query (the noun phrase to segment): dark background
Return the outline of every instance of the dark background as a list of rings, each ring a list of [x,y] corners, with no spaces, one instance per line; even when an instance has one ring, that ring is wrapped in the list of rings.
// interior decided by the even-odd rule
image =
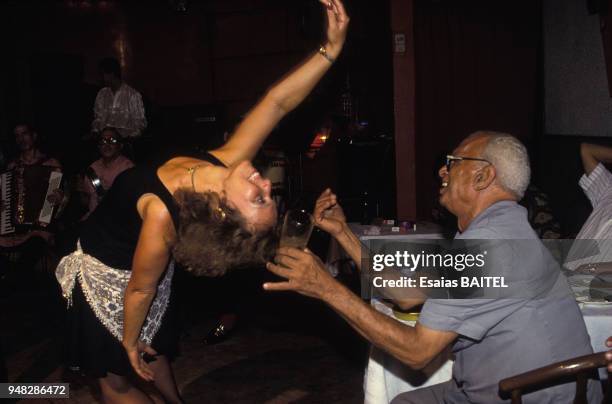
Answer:
[[[323,36],[323,15],[317,1],[233,0],[185,1],[185,12],[178,1],[154,0],[150,1],[11,1],[0,3],[0,26],[4,52],[0,76],[0,132],[4,143],[10,149],[12,145],[12,129],[15,122],[23,119],[34,122],[49,152],[59,157],[70,170],[77,170],[87,163],[75,155],[81,137],[89,130],[95,96],[101,85],[96,63],[105,56],[116,56],[122,64],[124,80],[142,93],[149,123],[143,146],[149,159],[160,160],[186,147],[209,148],[221,144],[224,131],[230,131],[267,88],[318,46]],[[336,172],[346,172],[348,178],[361,178],[363,188],[379,187],[369,192],[383,193],[380,178],[387,178],[386,215],[394,215],[393,159],[385,159],[385,167],[379,167],[385,153],[392,156],[393,111],[389,16],[388,4],[361,0],[347,4],[352,20],[350,37],[342,58],[300,108],[284,120],[268,142],[271,147],[284,149],[292,165],[294,203],[311,199],[326,186],[338,187]],[[330,122],[337,128],[331,150],[312,161],[303,155],[323,122]],[[377,145],[377,162],[370,158],[368,144],[343,142],[350,125],[358,120],[362,123],[360,137],[385,136],[385,145]],[[350,92],[354,115],[344,116],[340,98]],[[352,186],[339,189],[349,201],[359,199],[362,191]]]
[[[93,101],[100,84],[96,64],[101,57],[115,56],[123,63],[125,81],[143,93],[149,122],[143,148],[150,159],[161,159],[184,147],[210,147],[221,143],[223,131],[231,130],[268,87],[322,42],[322,15],[317,1],[244,0],[58,1],[11,1],[0,3],[0,28],[3,56],[0,66],[0,138],[10,150],[13,124],[22,118],[35,123],[49,151],[62,159],[69,170],[77,171],[85,162],[76,153],[91,122]],[[439,181],[435,175],[445,156],[469,133],[482,128],[513,133],[529,146],[534,168],[534,182],[552,196],[553,208],[568,234],[575,231],[590,209],[576,182],[581,174],[577,148],[584,138],[545,136],[542,132],[542,34],[540,0],[414,0],[414,63],[416,71],[416,216],[428,220],[436,203]],[[389,21],[395,6],[404,0],[346,0],[352,19],[348,42],[342,57],[304,104],[278,127],[268,144],[287,151],[293,183],[291,204],[307,204],[327,185],[339,191],[352,221],[375,216],[396,217],[396,199],[394,138],[406,135],[395,131],[392,35]],[[304,155],[315,134],[325,121],[333,125],[332,139],[312,159]],[[342,109],[342,98],[349,94],[354,112],[348,117]],[[364,213],[364,199],[369,203],[369,211]]]

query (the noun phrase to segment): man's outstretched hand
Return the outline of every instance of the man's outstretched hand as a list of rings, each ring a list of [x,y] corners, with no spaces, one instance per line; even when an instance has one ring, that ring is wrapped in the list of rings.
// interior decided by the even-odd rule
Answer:
[[[264,289],[270,291],[294,291],[307,296],[323,300],[333,289],[337,283],[329,273],[319,258],[307,249],[303,250],[289,247],[278,248],[277,254],[274,259],[275,263],[267,262],[267,269],[273,273],[281,277],[286,279],[286,281],[276,282],[268,282],[263,285]]]

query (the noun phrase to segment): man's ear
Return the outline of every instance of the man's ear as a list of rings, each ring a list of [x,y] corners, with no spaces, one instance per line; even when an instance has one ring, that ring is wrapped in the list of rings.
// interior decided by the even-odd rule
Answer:
[[[496,177],[496,173],[495,169],[493,165],[489,164],[476,172],[473,178],[473,186],[476,191],[481,191],[487,188],[492,185]]]

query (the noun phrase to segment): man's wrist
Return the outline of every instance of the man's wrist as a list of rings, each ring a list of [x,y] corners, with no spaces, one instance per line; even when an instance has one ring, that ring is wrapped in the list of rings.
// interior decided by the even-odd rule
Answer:
[[[325,285],[320,285],[322,286],[319,293],[319,299],[325,302],[331,306],[333,306],[334,300],[335,299],[341,298],[344,286],[332,277],[330,275],[328,280]]]
[[[335,237],[337,241],[341,243],[350,239],[350,234],[351,236],[352,232],[346,222],[342,222],[342,228],[338,233],[333,236]]]

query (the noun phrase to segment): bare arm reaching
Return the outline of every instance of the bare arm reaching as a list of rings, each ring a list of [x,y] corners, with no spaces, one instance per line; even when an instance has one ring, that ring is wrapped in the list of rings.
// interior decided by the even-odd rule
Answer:
[[[302,102],[333,64],[321,54],[315,53],[274,85],[268,91],[265,95],[246,116],[226,144],[212,152],[227,165],[231,165],[242,160],[251,160],[255,155],[266,138],[277,124],[286,114],[294,109]],[[324,45],[328,56],[333,59],[338,57],[343,47],[349,23],[349,18],[340,0],[333,0],[327,1],[319,0],[326,7],[327,21],[327,41]]]
[[[588,175],[596,168],[599,163],[612,163],[612,148],[599,145],[592,144],[586,143],[582,143],[580,151],[584,169],[586,174]]]

